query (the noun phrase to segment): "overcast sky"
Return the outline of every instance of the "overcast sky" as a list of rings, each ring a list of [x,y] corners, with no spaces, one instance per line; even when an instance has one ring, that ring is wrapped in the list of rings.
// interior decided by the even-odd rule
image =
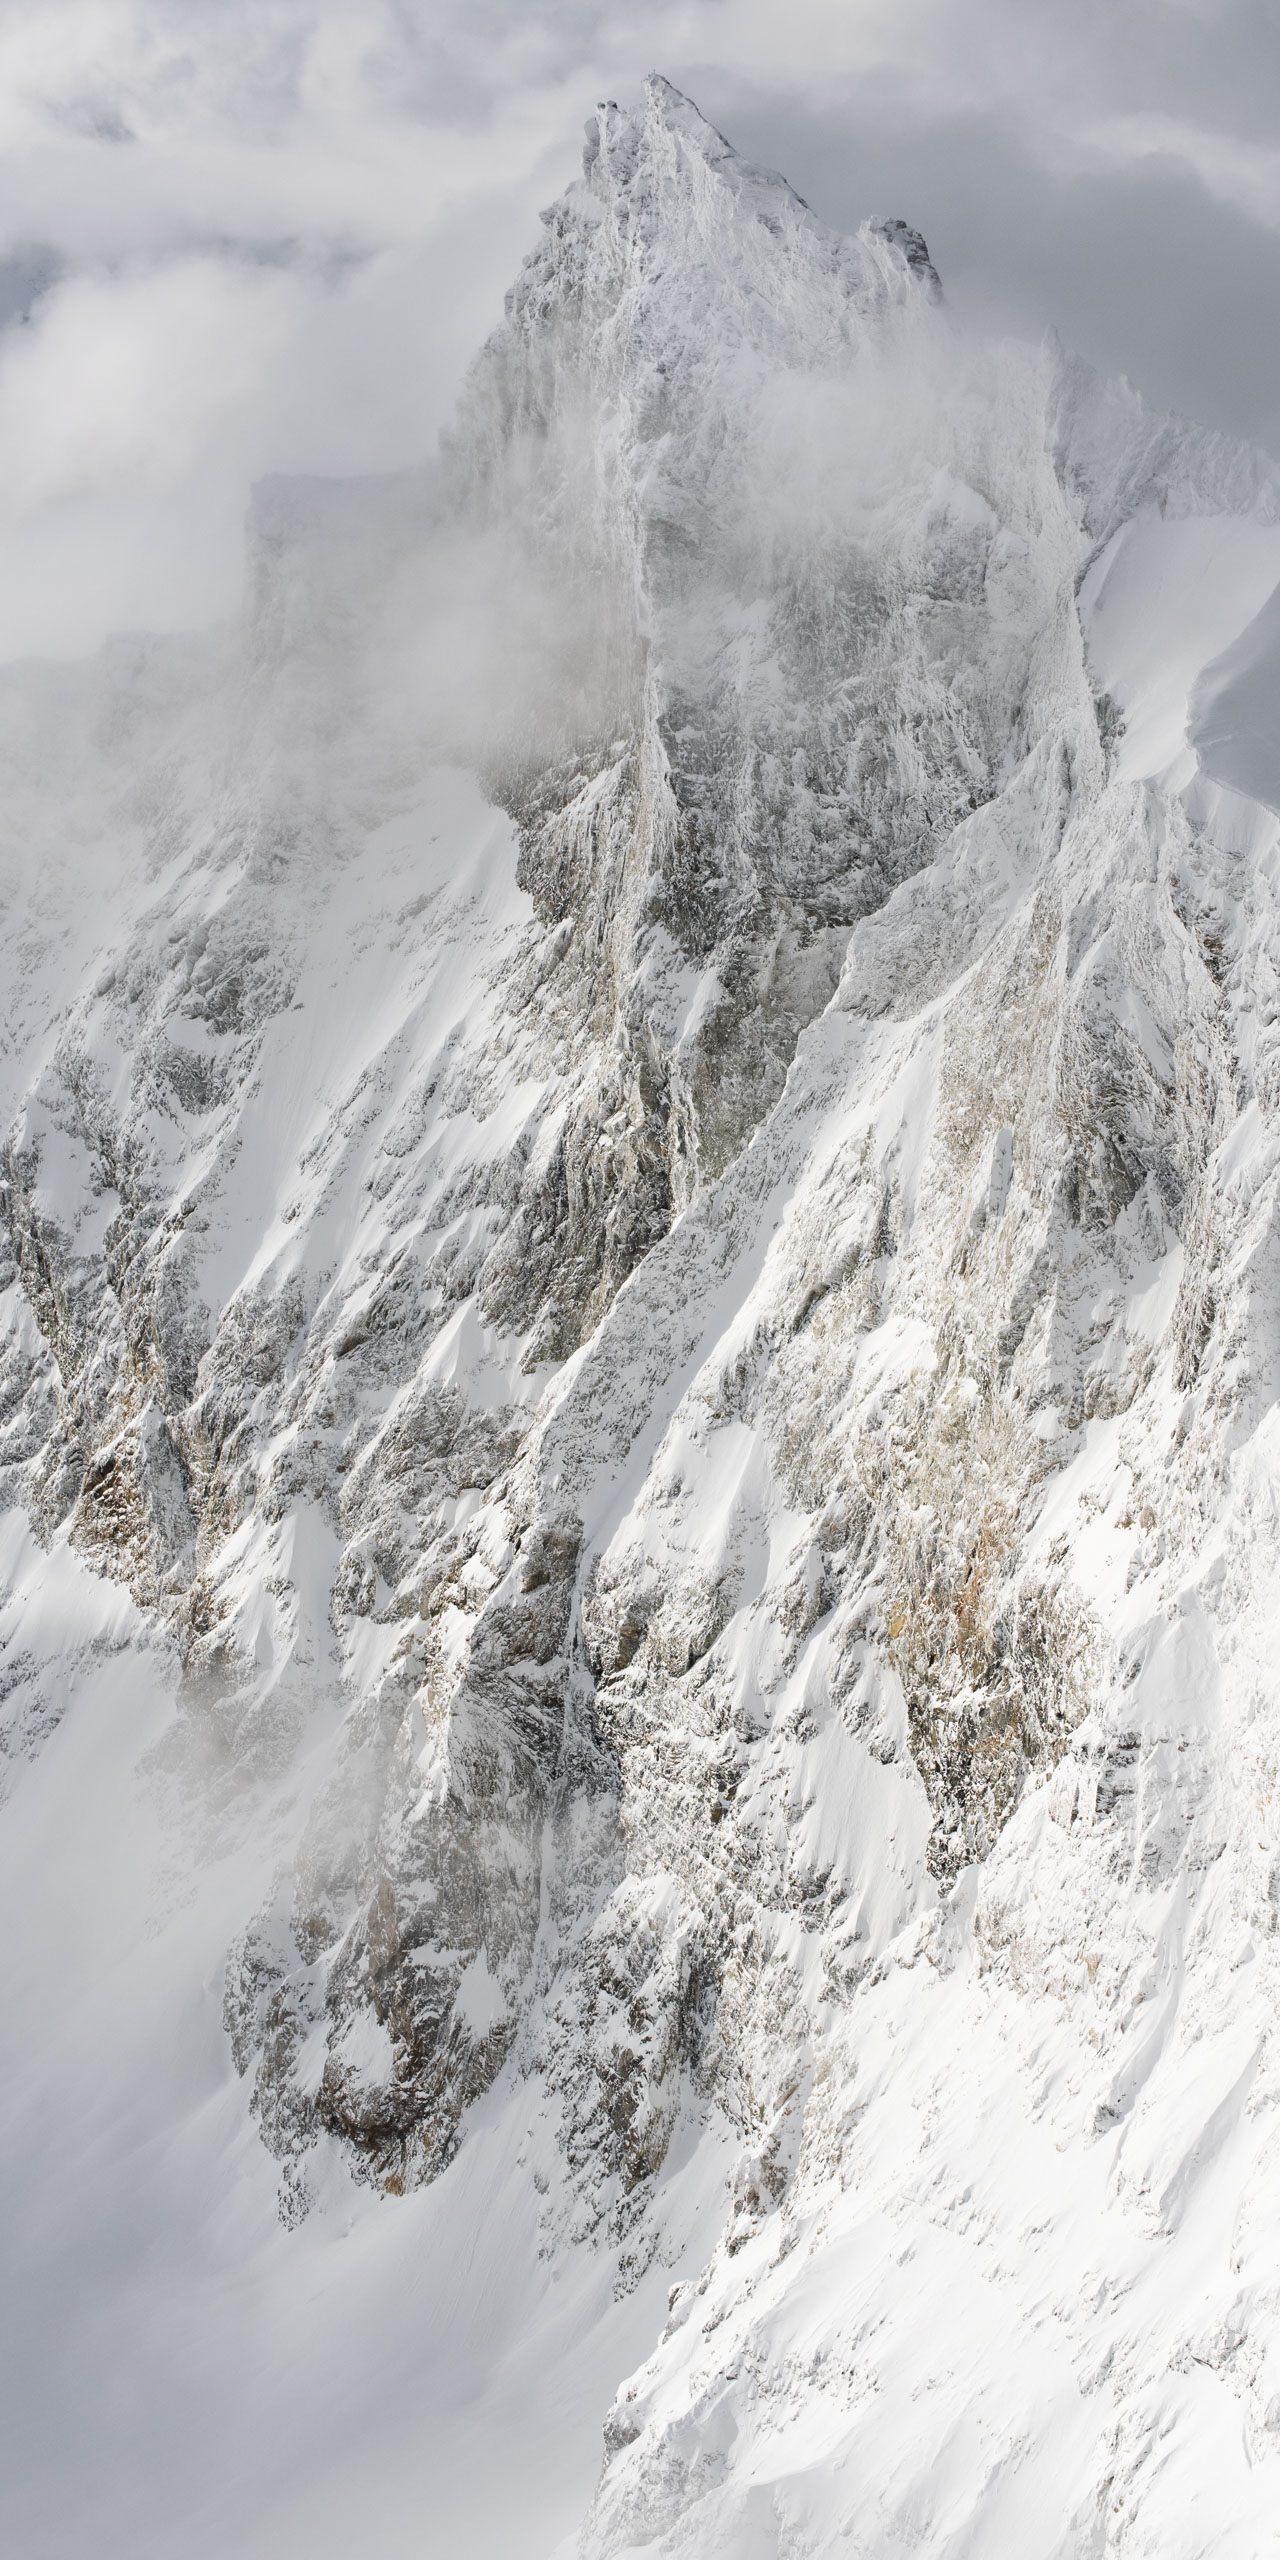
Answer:
[[[924,230],[953,305],[985,326],[1037,336],[1050,324],[1107,370],[1124,370],[1153,401],[1280,448],[1280,11],[1268,0],[755,0],[67,0],[0,0],[0,655],[86,649],[115,626],[194,624],[233,609],[247,488],[267,470],[365,471],[407,464],[431,449],[468,357],[493,320],[543,204],[578,171],[581,124],[598,97],[634,98],[646,69],[663,69],[743,151],[781,167],[824,219],[846,228],[872,213],[902,214]]]

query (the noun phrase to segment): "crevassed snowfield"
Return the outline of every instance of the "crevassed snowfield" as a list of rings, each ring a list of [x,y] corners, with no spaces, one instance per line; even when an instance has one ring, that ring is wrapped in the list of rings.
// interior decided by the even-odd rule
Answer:
[[[243,625],[200,641],[117,641],[84,669],[12,668],[1,679],[4,1159],[0,1430],[4,2535],[25,2560],[282,2560],[376,2546],[434,2555],[1201,2560],[1280,2544],[1278,1569],[1280,1565],[1280,779],[1276,711],[1280,475],[1266,458],[1147,412],[1057,351],[972,348],[952,329],[922,240],[898,223],[839,240],[656,79],[636,115],[601,109],[580,183],[549,213],[439,464],[386,484],[268,486],[255,511]]]

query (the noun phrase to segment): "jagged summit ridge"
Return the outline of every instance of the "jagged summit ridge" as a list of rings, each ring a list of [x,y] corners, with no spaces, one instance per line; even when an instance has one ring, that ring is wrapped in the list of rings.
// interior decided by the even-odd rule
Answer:
[[[838,363],[875,323],[939,290],[922,238],[902,221],[868,222],[851,238],[823,226],[784,178],[745,161],[671,84],[652,74],[635,115],[607,101],[588,127],[583,177],[541,216],[550,241],[531,253],[508,299],[508,314],[548,319],[558,298],[570,308],[616,311],[614,357],[622,356],[637,329],[647,341],[679,335],[686,364],[700,353],[711,367],[726,348],[740,357],[746,347],[774,362]]]
[[[523,875],[550,919],[604,886],[599,865],[585,878],[575,806],[632,848],[608,897],[613,967],[634,991],[635,1030],[665,1061],[654,1073],[674,1142],[662,1179],[678,1207],[696,1167],[714,1168],[775,1091],[796,1026],[829,992],[837,937],[923,857],[934,833],[988,791],[1027,696],[1011,667],[997,694],[971,671],[993,648],[1014,657],[1023,645],[1014,564],[1045,547],[1020,529],[983,575],[977,563],[1007,501],[1023,506],[1028,483],[1014,479],[982,525],[952,466],[948,429],[914,400],[910,369],[940,360],[947,336],[902,242],[871,225],[849,241],[823,228],[783,183],[750,169],[679,94],[658,82],[635,117],[610,108],[588,148],[588,175],[553,208],[470,381],[457,445],[468,504],[509,524],[574,582],[571,629],[591,628],[608,698],[557,751],[518,740],[494,783],[522,826]],[[897,600],[903,546],[928,555],[924,595],[904,619]],[[739,1001],[746,984],[763,988],[764,1008]]]
[[[747,161],[677,88],[657,72],[646,80],[644,105],[636,115],[620,109],[615,101],[604,101],[587,125],[583,167],[584,185],[606,206],[628,197],[628,220],[636,210],[669,207],[682,176],[687,191],[700,167],[712,173],[732,193],[742,214],[780,237],[787,225],[802,227],[853,275],[858,267],[843,236],[823,226],[783,174]],[[913,272],[936,293],[941,288],[921,235],[901,220],[869,220],[858,240],[883,239],[900,248]],[[677,149],[663,152],[658,137],[674,142]],[[864,291],[871,283],[865,266],[862,277]],[[554,206],[542,219],[555,220]]]
[[[583,178],[603,198],[630,185],[635,176],[647,124],[684,140],[694,154],[740,195],[759,198],[767,207],[777,197],[799,212],[809,211],[803,199],[781,173],[748,163],[688,98],[661,74],[654,71],[645,82],[644,106],[637,115],[621,109],[615,100],[603,100],[586,126]]]

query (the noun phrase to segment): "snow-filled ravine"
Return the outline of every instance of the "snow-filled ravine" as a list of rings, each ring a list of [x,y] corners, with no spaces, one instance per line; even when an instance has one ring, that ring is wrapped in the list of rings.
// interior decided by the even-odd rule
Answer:
[[[1053,346],[975,345],[955,325],[921,237],[896,218],[839,239],[655,77],[636,112],[602,106],[435,460],[388,481],[267,484],[254,498],[242,619],[203,637],[118,639],[87,665],[0,670],[0,2218],[0,2521],[21,2560],[329,2560],[358,2547],[447,2559],[1249,2560],[1280,2545],[1280,480],[1269,458],[1150,412]]]

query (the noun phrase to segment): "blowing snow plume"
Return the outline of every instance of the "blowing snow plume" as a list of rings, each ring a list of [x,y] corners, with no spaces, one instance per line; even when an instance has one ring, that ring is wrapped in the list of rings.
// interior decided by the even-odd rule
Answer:
[[[437,2551],[690,2554],[1017,2549],[1020,2560],[1258,2548],[1274,2502],[1276,1745],[1268,1613],[1275,1569],[1274,815],[1196,745],[1244,722],[1280,561],[1273,465],[1145,410],[1056,351],[974,350],[951,330],[922,241],[898,221],[839,240],[656,79],[636,115],[601,109],[580,183],[550,211],[438,465],[390,483],[263,492],[242,636],[115,645],[91,666],[7,678],[4,1467],[9,2000],[8,2198],[33,2302],[0,2402],[22,2432],[6,2476],[24,2552],[78,2548],[91,2495],[100,2553],[337,2553],[372,2525]]]

